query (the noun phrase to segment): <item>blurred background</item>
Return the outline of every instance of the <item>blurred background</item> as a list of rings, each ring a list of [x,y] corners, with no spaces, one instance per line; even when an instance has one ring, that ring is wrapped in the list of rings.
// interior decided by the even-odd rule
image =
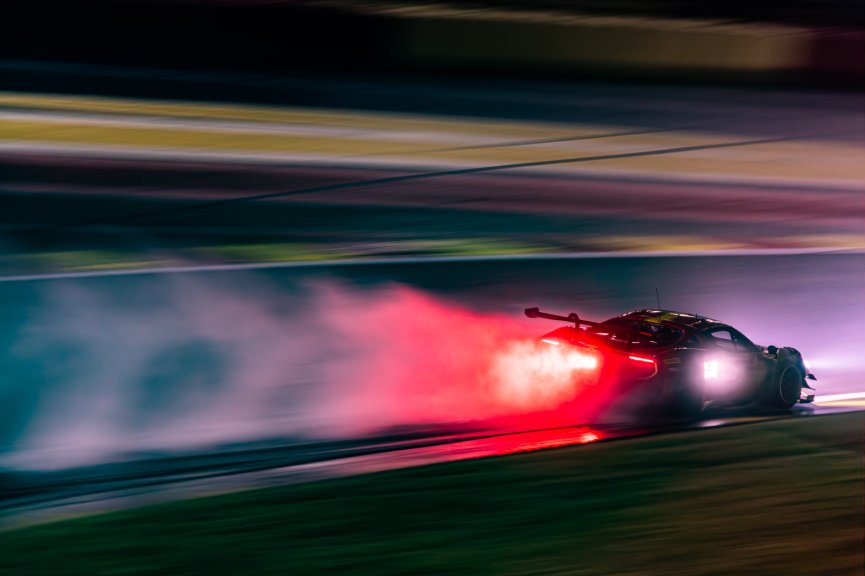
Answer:
[[[548,1],[31,0],[4,3],[0,39],[0,530],[61,517],[248,488],[351,475],[361,476],[151,508],[2,533],[0,573],[66,573],[675,574],[862,574],[862,413],[809,418],[863,407],[865,392],[865,12],[862,0],[552,0]],[[645,423],[585,400],[586,381],[532,372],[532,346],[553,325],[522,316],[526,306],[599,320],[657,306],[721,319],[762,345],[795,346],[817,376],[817,406],[780,413],[717,414],[683,426]],[[463,459],[475,461],[362,476],[369,472]],[[492,459],[482,457],[585,444],[592,446]],[[594,443],[623,435],[646,435],[631,442]]]
[[[661,306],[728,320],[759,343],[796,346],[810,358],[824,394],[862,390],[865,308],[865,115],[865,18],[860,0],[727,2],[646,1],[332,2],[172,0],[34,0],[5,6],[0,53],[0,462],[10,469],[51,469],[257,440],[364,436],[398,428],[476,422],[558,406],[561,398],[519,407],[488,397],[483,377],[492,343],[535,336],[545,329],[520,318],[522,307],[536,305],[599,320],[635,308]]]

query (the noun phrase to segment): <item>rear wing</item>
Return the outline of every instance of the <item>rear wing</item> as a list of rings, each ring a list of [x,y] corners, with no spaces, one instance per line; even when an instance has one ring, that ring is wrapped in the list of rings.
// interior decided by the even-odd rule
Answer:
[[[603,339],[603,343],[596,341],[595,345],[601,344],[614,347],[629,352],[634,346],[636,340],[640,339],[640,331],[629,328],[616,326],[611,328],[612,331],[609,339]],[[571,313],[567,316],[559,315],[540,311],[537,307],[524,309],[525,315],[530,318],[542,318],[573,323],[578,331],[580,326],[599,326],[601,323],[581,319],[577,313]],[[587,335],[595,339],[595,335]]]
[[[540,311],[540,309],[536,307],[524,309],[525,315],[530,318],[541,318],[574,323],[575,327],[578,328],[582,325],[589,326],[595,326],[600,323],[581,319],[578,314],[573,312],[566,316],[559,315]]]

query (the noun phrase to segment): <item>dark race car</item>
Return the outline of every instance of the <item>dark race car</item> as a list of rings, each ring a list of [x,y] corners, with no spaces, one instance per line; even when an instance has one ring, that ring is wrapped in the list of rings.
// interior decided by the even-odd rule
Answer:
[[[596,357],[597,383],[602,388],[614,387],[623,394],[635,394],[656,406],[671,408],[684,415],[694,416],[710,407],[729,407],[751,405],[788,409],[797,403],[813,402],[814,396],[809,382],[817,379],[808,369],[800,352],[790,347],[758,346],[730,325],[697,315],[665,310],[638,310],[601,322],[584,321],[575,313],[565,316],[542,312],[537,307],[524,310],[529,318],[544,318],[568,322],[573,325],[558,328],[540,338],[541,344]]]

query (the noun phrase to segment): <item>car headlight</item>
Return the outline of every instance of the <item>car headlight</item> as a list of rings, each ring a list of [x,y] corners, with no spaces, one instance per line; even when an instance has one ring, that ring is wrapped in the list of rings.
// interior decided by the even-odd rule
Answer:
[[[707,380],[718,379],[718,360],[708,360],[704,362],[704,378]]]
[[[703,360],[703,380],[708,390],[719,392],[728,392],[740,388],[744,383],[744,371],[741,364],[741,360],[731,355],[714,355]]]

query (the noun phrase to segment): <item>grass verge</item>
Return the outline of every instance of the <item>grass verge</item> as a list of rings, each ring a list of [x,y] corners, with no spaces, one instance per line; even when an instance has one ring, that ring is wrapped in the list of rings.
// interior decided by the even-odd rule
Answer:
[[[22,529],[0,534],[0,573],[11,575],[66,574],[549,574],[596,575],[863,574],[863,440],[865,412],[832,416],[782,421],[438,465],[166,504]]]

